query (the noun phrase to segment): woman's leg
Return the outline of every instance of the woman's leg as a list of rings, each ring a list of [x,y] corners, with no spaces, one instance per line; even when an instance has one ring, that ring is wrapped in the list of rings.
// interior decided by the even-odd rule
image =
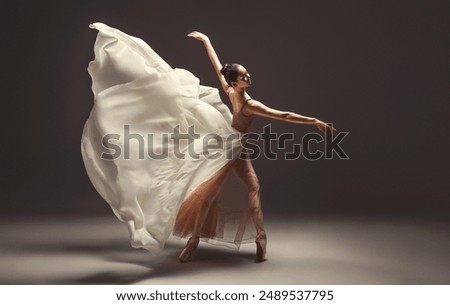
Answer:
[[[179,255],[179,259],[182,263],[188,261],[199,244],[199,239],[201,236],[206,219],[208,216],[211,206],[215,204],[220,194],[220,191],[224,183],[226,177],[230,169],[230,165],[222,169],[219,173],[201,185],[192,196],[195,196],[195,200],[201,207],[195,215],[195,221],[192,230],[192,235]]]
[[[248,191],[248,204],[253,221],[256,229],[257,235],[256,239],[257,251],[257,256],[258,260],[262,261],[265,259],[266,249],[266,245],[267,239],[263,223],[263,213],[261,208],[260,195],[260,186],[259,181],[252,165],[251,161],[248,157],[244,159],[238,159],[233,167],[237,175],[242,179],[246,186]]]
[[[215,199],[210,201],[211,200],[205,200],[201,197],[197,197],[200,202],[201,208],[197,214],[193,228],[192,235],[189,239],[186,245],[181,252],[179,256],[180,262],[184,262],[189,261],[193,253],[199,244],[199,240],[201,235],[203,225],[209,212],[212,203],[214,203]]]

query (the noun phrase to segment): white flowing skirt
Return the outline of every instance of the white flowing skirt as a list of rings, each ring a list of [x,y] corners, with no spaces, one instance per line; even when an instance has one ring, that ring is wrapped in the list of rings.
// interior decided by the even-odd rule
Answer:
[[[94,47],[95,59],[89,64],[88,71],[91,76],[94,96],[94,105],[84,128],[81,141],[81,152],[88,176],[99,194],[108,202],[118,219],[127,223],[133,247],[142,247],[155,254],[161,249],[172,232],[181,238],[189,235],[200,211],[206,206],[210,207],[201,237],[208,241],[223,241],[237,245],[254,237],[254,228],[251,224],[245,196],[222,202],[222,189],[234,163],[242,151],[244,134],[231,127],[232,116],[227,106],[222,103],[217,89],[200,85],[198,79],[185,69],[173,69],[142,40],[100,23],[94,23],[89,26],[99,31]]]

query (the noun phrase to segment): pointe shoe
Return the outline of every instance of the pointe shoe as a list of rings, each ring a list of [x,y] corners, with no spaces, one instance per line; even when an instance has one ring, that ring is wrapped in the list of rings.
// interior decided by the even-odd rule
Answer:
[[[186,245],[181,252],[179,256],[179,261],[181,262],[185,262],[189,261],[194,251],[197,247],[199,243],[199,238],[195,238],[191,237],[188,241]]]
[[[257,252],[256,250],[257,261],[262,262],[260,261],[265,261],[266,251],[267,238],[265,233],[261,233],[256,237],[256,241]]]

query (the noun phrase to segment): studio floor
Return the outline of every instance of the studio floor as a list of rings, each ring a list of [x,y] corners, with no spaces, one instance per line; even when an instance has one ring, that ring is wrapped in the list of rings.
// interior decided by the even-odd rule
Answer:
[[[266,215],[266,227],[268,235],[268,248],[267,261],[260,263],[255,261],[255,243],[242,245],[240,250],[216,246],[201,242],[191,262],[178,263],[178,254],[186,241],[170,238],[160,256],[152,258],[146,250],[130,248],[127,227],[112,216],[99,218],[37,217],[2,219],[0,226],[1,237],[0,252],[0,284],[219,284],[446,284],[450,284],[450,222],[431,220],[356,217],[301,217],[294,219]]]

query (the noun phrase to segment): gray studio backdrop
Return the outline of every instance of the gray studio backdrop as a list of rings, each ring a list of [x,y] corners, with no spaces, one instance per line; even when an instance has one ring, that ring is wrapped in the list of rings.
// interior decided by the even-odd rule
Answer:
[[[392,215],[409,215],[444,217],[449,215],[449,143],[448,139],[449,91],[449,1],[191,1],[140,0],[135,1],[17,1],[2,5],[1,31],[2,43],[2,112],[3,116],[1,188],[2,216],[54,214],[109,215],[109,208],[92,186],[85,172],[80,153],[80,136],[92,105],[91,81],[86,69],[94,55],[92,49],[97,32],[88,28],[89,23],[100,21],[146,40],[171,66],[189,69],[206,85],[218,87],[218,83],[202,44],[185,36],[192,30],[199,30],[209,35],[222,61],[243,63],[252,75],[254,83],[249,92],[256,99],[274,108],[292,111],[331,122],[340,131],[350,132],[341,143],[350,160],[291,160],[259,158],[253,162],[261,182],[263,207],[267,214],[288,213],[295,215],[312,212],[317,213]],[[293,132],[299,141],[305,133],[316,131],[312,126],[291,124],[257,117],[252,130],[259,133],[268,122],[275,133]]]

